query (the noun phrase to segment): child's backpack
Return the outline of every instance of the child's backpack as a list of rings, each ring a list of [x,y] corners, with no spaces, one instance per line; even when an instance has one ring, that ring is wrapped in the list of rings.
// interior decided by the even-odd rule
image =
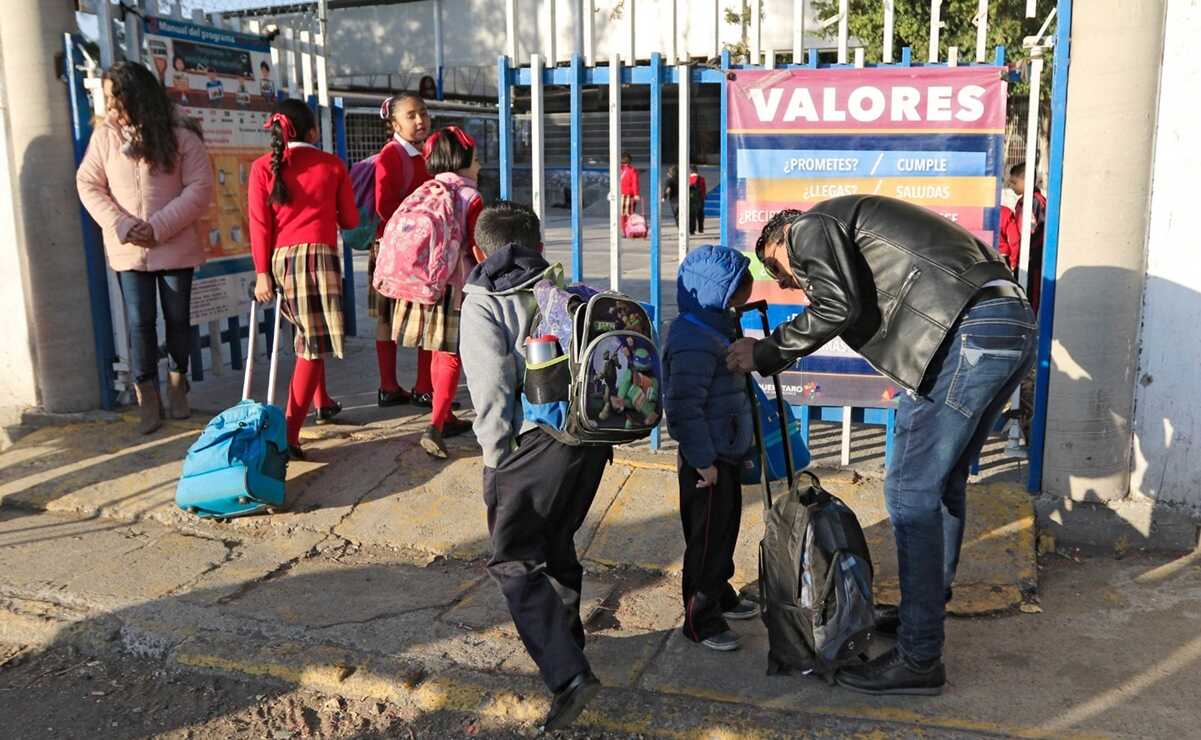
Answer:
[[[662,419],[662,373],[659,349],[648,312],[640,303],[620,293],[590,289],[586,286],[563,287],[561,267],[555,275],[539,282],[533,290],[539,306],[531,336],[555,335],[563,353],[548,362],[526,365],[522,394],[523,415],[558,440],[568,445],[604,445],[628,443],[649,436]]]
[[[646,238],[648,229],[645,219],[639,212],[635,212],[628,215],[625,225],[623,237],[631,239],[637,239]]]
[[[342,231],[343,242],[354,250],[368,251],[375,238],[379,222],[375,209],[375,166],[378,155],[372,155],[351,165],[349,172],[356,208],[359,214],[359,227]]]
[[[477,192],[455,175],[444,174],[422,184],[403,202],[390,219],[380,240],[373,281],[376,291],[389,298],[406,300],[425,305],[433,305],[440,299],[458,263],[465,242],[463,225],[467,203]]]

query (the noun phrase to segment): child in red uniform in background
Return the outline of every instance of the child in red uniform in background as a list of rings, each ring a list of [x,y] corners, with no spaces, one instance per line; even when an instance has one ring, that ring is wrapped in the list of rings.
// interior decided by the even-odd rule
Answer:
[[[348,171],[339,158],[315,148],[318,132],[314,115],[305,103],[291,98],[281,102],[267,124],[272,136],[271,152],[255,160],[250,170],[248,204],[252,253],[257,275],[255,298],[261,302],[271,301],[277,288],[282,294],[282,315],[295,326],[296,364],[290,387],[286,416],[289,455],[303,460],[298,437],[311,402],[315,401],[318,419],[329,420],[342,409],[326,392],[324,355],[343,356],[343,325],[341,259],[337,246],[337,229],[355,228],[359,220]]]
[[[640,185],[638,172],[632,164],[632,158],[628,152],[624,152],[621,159],[622,163],[620,174],[621,212],[620,228],[624,236],[626,228],[626,223],[629,215],[635,212],[637,203],[640,199]]]
[[[431,353],[418,349],[418,377],[411,393],[402,389],[397,380],[396,365],[397,344],[392,338],[391,318],[395,308],[392,300],[377,293],[372,286],[378,242],[390,218],[405,198],[430,178],[421,148],[430,133],[430,118],[424,100],[415,93],[403,92],[382,101],[379,116],[386,121],[392,136],[379,152],[375,167],[375,208],[380,220],[368,267],[368,313],[377,319],[376,346],[380,378],[377,400],[379,407],[403,405],[411,401],[420,406],[430,407],[433,388],[431,378]]]
[[[431,456],[443,459],[449,457],[443,438],[464,434],[472,428],[471,422],[456,418],[452,412],[461,373],[461,364],[458,352],[462,289],[475,263],[473,254],[475,225],[484,204],[476,184],[480,167],[474,140],[462,129],[452,125],[431,134],[424,145],[424,153],[429,171],[434,180],[453,192],[455,217],[459,218],[463,240],[460,246],[457,263],[439,300],[431,305],[403,299],[396,299],[391,323],[393,340],[405,346],[432,353],[432,399],[431,423],[420,440],[421,447]],[[413,194],[409,200],[424,198],[430,183]],[[407,204],[401,204],[399,210],[403,212]]]
[[[1012,212],[1003,206],[1000,219],[1000,252],[1016,275],[1020,264],[1021,242],[1021,222],[1024,203],[1025,163],[1018,163],[1010,169],[1007,184],[1019,197]],[[1043,258],[1044,227],[1047,201],[1036,185],[1032,207],[1030,250],[1028,265],[1028,297],[1032,309],[1037,313],[1041,284],[1041,270]]]

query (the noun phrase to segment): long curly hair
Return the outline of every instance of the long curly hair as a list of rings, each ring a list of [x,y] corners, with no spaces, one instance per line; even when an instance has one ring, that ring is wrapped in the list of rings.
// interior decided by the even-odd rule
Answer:
[[[181,115],[157,78],[144,66],[135,62],[121,61],[112,65],[103,75],[103,79],[111,84],[111,96],[130,122],[132,130],[129,153],[133,157],[148,162],[153,170],[172,172],[177,164],[179,149],[174,127],[186,127],[203,138],[200,127],[196,122]]]

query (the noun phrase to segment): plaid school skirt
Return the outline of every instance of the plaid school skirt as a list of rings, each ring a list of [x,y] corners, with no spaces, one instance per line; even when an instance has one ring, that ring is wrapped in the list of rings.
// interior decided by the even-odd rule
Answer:
[[[367,297],[368,315],[373,318],[379,318],[390,319],[395,309],[395,300],[378,293],[373,286],[374,271],[379,248],[379,243],[378,239],[372,243],[369,254],[368,267],[368,288]]]
[[[300,244],[274,250],[272,256],[272,271],[275,282],[282,293],[282,315],[295,326],[295,351],[298,356],[310,360],[316,360],[329,353],[342,358],[344,330],[342,302],[342,279],[339,255],[334,247],[323,244]]]
[[[426,305],[404,300],[396,300],[392,320],[392,338],[401,346],[419,348],[432,351],[458,352],[462,290],[452,285],[447,287],[440,301],[433,305]]]

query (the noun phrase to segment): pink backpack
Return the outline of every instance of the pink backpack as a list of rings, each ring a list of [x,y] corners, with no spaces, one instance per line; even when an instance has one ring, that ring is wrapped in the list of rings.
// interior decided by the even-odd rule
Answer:
[[[461,252],[467,240],[463,234],[467,205],[477,195],[477,191],[463,179],[451,173],[443,173],[424,183],[406,198],[390,219],[380,240],[373,281],[375,290],[386,297],[407,300],[425,305],[433,305],[441,298],[461,258]]]

